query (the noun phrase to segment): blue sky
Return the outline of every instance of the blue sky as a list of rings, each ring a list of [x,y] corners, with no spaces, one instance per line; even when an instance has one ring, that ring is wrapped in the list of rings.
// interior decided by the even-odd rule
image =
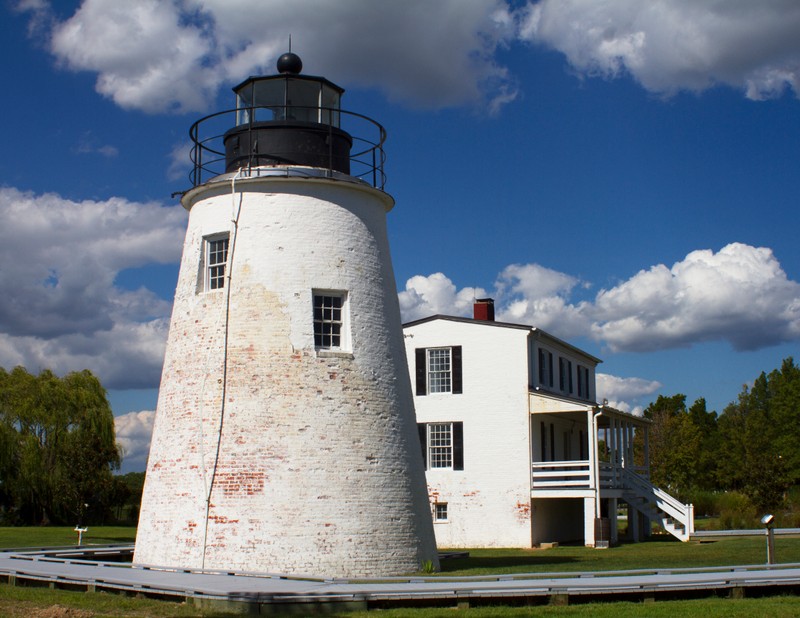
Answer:
[[[26,0],[2,6],[4,144],[0,157],[1,279],[7,294],[0,303],[0,366],[95,371],[108,387],[129,469],[143,469],[186,216],[171,193],[188,188],[188,126],[205,114],[232,107],[231,87],[252,74],[272,73],[290,35],[308,74],[323,75],[347,89],[342,106],[379,120],[388,130],[387,190],[398,202],[388,221],[395,272],[405,319],[436,313],[469,315],[473,296],[494,296],[500,319],[536,325],[603,358],[598,395],[634,412],[661,394],[704,398],[720,413],[745,384],[797,352],[800,335],[800,214],[797,185],[800,166],[800,6],[793,0],[725,4],[690,0],[544,0],[534,3],[493,0],[378,3],[361,0],[240,3],[220,0],[55,2]]]

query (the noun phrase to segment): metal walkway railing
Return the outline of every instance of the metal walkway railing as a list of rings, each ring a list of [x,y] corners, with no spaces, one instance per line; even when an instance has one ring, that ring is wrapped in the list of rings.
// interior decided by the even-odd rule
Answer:
[[[800,564],[764,565],[746,565],[700,568],[658,568],[620,571],[503,574],[466,577],[431,577],[413,576],[354,580],[290,577],[273,574],[148,568],[78,559],[57,558],[55,552],[0,552],[0,579],[12,584],[33,581],[66,588],[84,587],[88,590],[104,590],[198,600],[213,600],[250,605],[352,603],[371,604],[438,603],[449,600],[456,604],[524,599],[602,595],[605,600],[655,598],[662,593],[674,598],[678,592],[695,595],[701,590],[714,595],[723,589],[769,588],[776,592],[800,588]]]

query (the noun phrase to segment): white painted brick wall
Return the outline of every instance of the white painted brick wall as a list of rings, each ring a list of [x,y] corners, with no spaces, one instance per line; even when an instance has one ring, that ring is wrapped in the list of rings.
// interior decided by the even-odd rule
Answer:
[[[414,397],[418,423],[463,421],[464,445],[464,470],[429,469],[426,474],[431,502],[446,502],[448,506],[448,523],[433,523],[439,547],[531,547],[530,443],[529,439],[527,345],[529,329],[515,329],[476,323],[436,320],[405,328],[406,353],[410,363],[410,377],[414,379],[414,349],[422,348],[461,345],[463,357],[463,394],[432,394]]]
[[[198,293],[203,236],[232,230],[233,201],[229,182],[198,188],[183,198],[191,209],[169,336],[134,557],[135,563],[349,577],[396,574],[416,571],[424,560],[437,560],[404,354],[396,289],[389,253],[385,216],[392,203],[386,194],[354,183],[319,179],[266,178],[236,181],[242,202],[237,237],[233,247],[226,403],[220,438],[225,290]],[[348,290],[352,355],[325,356],[314,351],[311,289]],[[220,446],[206,529],[206,495],[214,472],[217,440]]]

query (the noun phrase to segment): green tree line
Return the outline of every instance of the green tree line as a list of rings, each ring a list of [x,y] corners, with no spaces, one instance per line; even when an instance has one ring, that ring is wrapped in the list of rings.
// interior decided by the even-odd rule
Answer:
[[[687,407],[685,395],[660,396],[645,409],[644,414],[652,423],[649,429],[650,474],[654,484],[670,491],[683,500],[694,501],[705,492],[736,492],[746,497],[750,505],[761,511],[777,509],[785,505],[791,489],[800,486],[800,369],[790,357],[784,360],[780,368],[758,376],[751,387],[744,386],[737,399],[726,407],[721,414],[706,409],[706,402],[702,397]]]
[[[107,519],[113,506],[130,493],[126,485],[112,474],[120,465],[121,455],[115,439],[114,420],[105,390],[97,378],[88,371],[72,372],[61,378],[47,369],[35,376],[21,366],[9,372],[0,367],[0,522],[7,524],[81,524],[98,522]]]
[[[144,477],[143,473],[114,476],[122,460],[115,437],[113,416],[105,390],[97,378],[86,370],[59,377],[47,369],[35,376],[20,366],[9,372],[0,367],[0,524],[77,524],[136,520]],[[800,492],[800,370],[791,357],[784,360],[780,368],[761,375],[719,414],[708,410],[702,397],[687,407],[686,395],[660,396],[643,412],[650,421],[649,436],[650,475],[654,484],[699,507],[704,494],[737,494],[747,501],[734,507],[774,510],[784,506],[793,490]],[[642,435],[637,435],[638,457],[643,457]]]

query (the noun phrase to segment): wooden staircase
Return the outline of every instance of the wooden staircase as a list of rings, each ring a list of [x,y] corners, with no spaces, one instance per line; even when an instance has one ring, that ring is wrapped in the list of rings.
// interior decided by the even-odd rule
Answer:
[[[625,490],[623,496],[625,501],[651,521],[656,521],[669,533],[682,541],[687,541],[694,532],[694,510],[692,504],[683,504],[668,493],[654,486],[647,479],[632,471],[625,469],[623,473]]]

